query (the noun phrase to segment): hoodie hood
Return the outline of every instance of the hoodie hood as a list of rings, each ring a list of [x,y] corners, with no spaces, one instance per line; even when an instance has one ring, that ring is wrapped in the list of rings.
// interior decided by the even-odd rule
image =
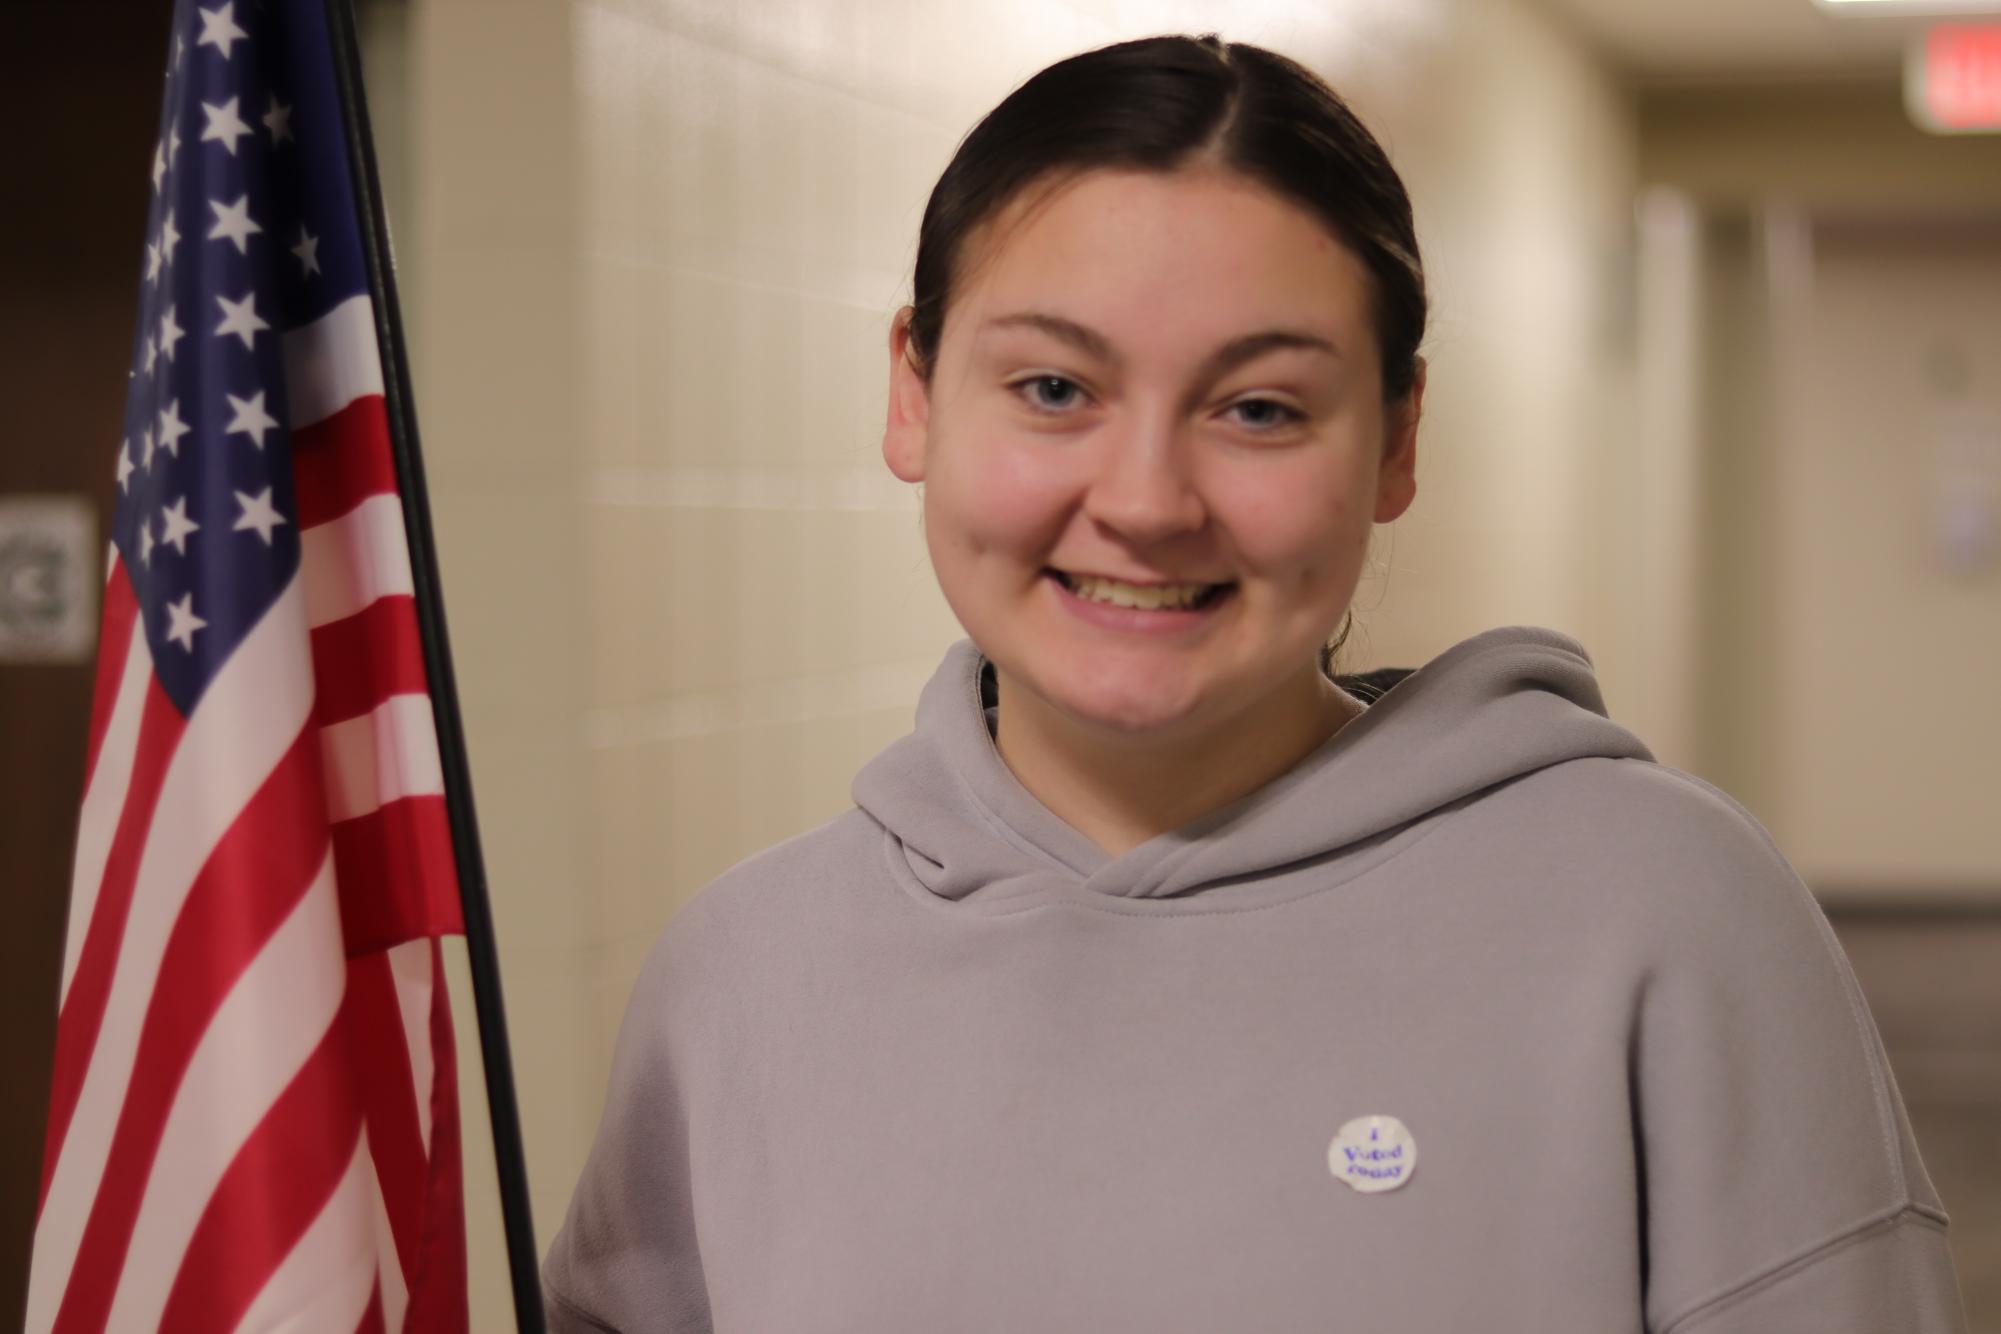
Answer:
[[[1017,781],[995,747],[983,685],[988,663],[969,639],[954,644],[920,695],[914,730],[879,753],[856,775],[852,799],[898,842],[917,881],[942,900],[1014,899],[1026,894],[1083,890],[1130,899],[1167,899],[1202,894],[1374,841],[1476,792],[1563,762],[1584,757],[1653,758],[1637,737],[1608,719],[1588,655],[1577,641],[1551,629],[1510,625],[1462,641],[1403,678],[1294,768],[1240,800],[1114,857],[1044,806]]]

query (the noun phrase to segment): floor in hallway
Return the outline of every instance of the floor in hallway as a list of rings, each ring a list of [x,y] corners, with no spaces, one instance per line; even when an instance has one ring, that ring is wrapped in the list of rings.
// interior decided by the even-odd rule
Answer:
[[[1972,1334],[2001,1334],[2001,916],[1980,918],[1831,912],[1831,918],[1861,982],[1881,1032],[1928,1171],[1951,1218],[1951,1238]]]

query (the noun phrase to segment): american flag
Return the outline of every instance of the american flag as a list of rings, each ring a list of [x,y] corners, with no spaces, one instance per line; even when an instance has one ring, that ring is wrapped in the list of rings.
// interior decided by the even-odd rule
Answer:
[[[454,1054],[438,936],[463,930],[361,235],[323,0],[180,0],[168,54],[124,430],[116,452],[117,497],[75,866],[27,1323],[28,1330],[463,1330],[467,1317]]]

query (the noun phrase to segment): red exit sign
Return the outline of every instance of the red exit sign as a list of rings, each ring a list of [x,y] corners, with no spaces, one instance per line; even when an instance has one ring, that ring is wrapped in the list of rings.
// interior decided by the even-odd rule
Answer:
[[[1905,100],[1914,121],[1936,133],[2001,132],[2001,23],[1941,23],[1921,34],[1909,49],[1905,72]]]

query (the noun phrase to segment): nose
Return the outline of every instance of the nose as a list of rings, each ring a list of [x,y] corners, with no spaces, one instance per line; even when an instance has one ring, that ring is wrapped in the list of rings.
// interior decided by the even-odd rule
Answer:
[[[1134,546],[1144,546],[1201,529],[1208,517],[1187,457],[1186,443],[1168,422],[1149,424],[1133,422],[1128,430],[1105,433],[1098,442],[1103,449],[1082,506],[1088,517]]]

